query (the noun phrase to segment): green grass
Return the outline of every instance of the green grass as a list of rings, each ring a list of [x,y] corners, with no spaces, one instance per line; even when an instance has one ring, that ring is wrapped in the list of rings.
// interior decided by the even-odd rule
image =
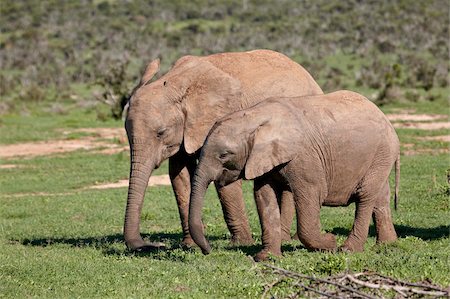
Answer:
[[[247,256],[255,254],[260,248],[260,231],[258,218],[252,195],[252,182],[244,183],[244,192],[250,223],[256,242],[253,246],[233,247],[229,245],[229,233],[224,222],[219,202],[213,187],[208,190],[204,211],[207,236],[213,248],[211,255],[203,256],[198,249],[184,250],[179,246],[181,235],[178,213],[171,187],[151,187],[147,191],[141,218],[141,230],[145,238],[166,243],[170,250],[136,255],[127,251],[122,239],[122,230],[127,188],[92,190],[85,188],[92,185],[127,178],[130,158],[127,153],[100,155],[85,150],[70,153],[26,159],[1,160],[0,164],[17,164],[18,168],[0,169],[0,293],[2,297],[42,297],[63,298],[122,297],[217,298],[229,297],[252,298],[261,296],[265,284],[274,280],[273,276],[262,272],[263,265],[254,266]],[[450,165],[448,155],[402,156],[400,208],[392,213],[399,240],[391,245],[376,245],[373,225],[363,254],[308,252],[297,240],[283,245],[284,257],[274,259],[268,262],[293,271],[321,276],[350,271],[372,270],[404,280],[417,281],[427,279],[444,286],[450,285],[449,198],[446,172]],[[60,137],[58,129],[62,127],[121,126],[122,122],[99,123],[92,114],[76,110],[67,115],[18,117],[13,115],[4,117],[1,132],[10,134],[2,143],[11,143]],[[354,205],[340,208],[323,208],[321,216],[323,229],[337,235],[341,245],[353,224]],[[448,147],[448,143],[439,144],[417,141],[416,137],[447,134],[445,131],[429,132],[402,129],[398,131],[402,143],[413,142],[418,147],[431,149]],[[275,289],[272,296],[286,295],[289,287]],[[155,174],[167,173],[167,162]],[[50,133],[42,135],[45,127]]]

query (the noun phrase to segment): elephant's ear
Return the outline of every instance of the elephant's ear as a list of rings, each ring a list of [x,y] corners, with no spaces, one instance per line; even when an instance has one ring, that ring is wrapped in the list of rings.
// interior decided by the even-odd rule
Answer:
[[[150,81],[153,77],[159,70],[160,66],[160,59],[158,58],[149,63],[141,79],[140,84],[141,85],[143,85]]]
[[[184,135],[184,146],[187,153],[194,153],[202,146],[210,130],[217,120],[228,114],[241,109],[241,85],[239,81],[208,62],[202,62],[197,71],[199,75],[190,85],[186,90],[183,103],[186,115]]]
[[[250,136],[250,150],[245,169],[245,178],[250,180],[263,175],[279,165],[288,162],[297,156],[299,149],[299,143],[301,139],[301,132],[297,122],[288,115],[281,115],[275,114],[269,120],[262,123]]]

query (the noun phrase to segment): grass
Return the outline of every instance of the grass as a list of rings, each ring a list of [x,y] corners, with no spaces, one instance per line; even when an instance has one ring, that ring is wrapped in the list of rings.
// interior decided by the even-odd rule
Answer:
[[[261,273],[262,265],[254,266],[247,256],[255,254],[260,248],[260,229],[250,181],[243,185],[249,219],[256,242],[253,246],[232,247],[216,194],[212,187],[208,190],[204,213],[207,235],[214,250],[209,256],[203,256],[198,249],[184,250],[178,246],[181,237],[178,213],[171,186],[151,187],[147,191],[141,218],[141,230],[145,238],[166,243],[170,250],[143,254],[128,253],[122,239],[123,218],[127,192],[126,188],[99,190],[85,189],[92,185],[126,178],[128,174],[129,158],[127,153],[102,155],[87,151],[76,152],[26,159],[1,160],[0,164],[17,164],[18,168],[0,169],[0,261],[0,293],[2,297],[50,297],[54,298],[75,297],[115,297],[222,298],[227,297],[254,298],[261,295],[265,284],[272,281],[272,275]],[[449,214],[448,186],[446,172],[450,165],[448,155],[435,155],[402,156],[400,209],[392,212],[399,240],[391,245],[376,245],[373,225],[363,254],[308,252],[297,240],[283,245],[284,257],[273,259],[269,263],[294,271],[322,276],[348,271],[368,269],[401,279],[416,281],[427,279],[444,286],[450,285],[448,265],[450,261]],[[50,118],[45,115],[22,117],[12,115],[4,117],[0,131],[3,143],[9,143],[60,138],[60,127],[121,126],[121,122],[97,122],[94,113],[86,113],[80,109]],[[323,229],[337,235],[340,245],[353,225],[354,206],[342,208],[323,208],[321,216]],[[419,141],[415,137],[446,134],[403,129],[398,131],[402,142],[413,142],[421,148],[446,148],[448,143],[437,144]],[[273,295],[278,296],[286,295],[288,288],[278,288]],[[167,173],[167,164],[164,164],[155,174]],[[391,110],[397,106],[387,106],[382,109]],[[420,105],[414,105],[418,112],[422,109]]]

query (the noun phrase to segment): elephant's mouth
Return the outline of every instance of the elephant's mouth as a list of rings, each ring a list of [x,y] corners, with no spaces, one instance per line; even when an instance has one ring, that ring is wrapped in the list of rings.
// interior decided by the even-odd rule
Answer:
[[[181,143],[176,143],[174,144],[168,145],[165,150],[165,154],[166,158],[168,158],[176,154],[180,149]]]
[[[223,187],[228,185],[236,181],[237,180],[242,178],[241,173],[243,172],[237,169],[235,170],[224,169],[221,175],[216,179],[216,183],[218,187]]]

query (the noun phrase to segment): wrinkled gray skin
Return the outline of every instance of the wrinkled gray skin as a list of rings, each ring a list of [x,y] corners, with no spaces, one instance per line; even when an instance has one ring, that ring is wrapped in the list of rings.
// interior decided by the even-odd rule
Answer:
[[[189,217],[189,226],[192,237],[206,255],[211,249],[204,236],[201,218],[201,211],[207,186],[213,180],[221,187],[243,178],[254,179],[255,198],[261,224],[263,249],[255,256],[256,260],[265,260],[269,253],[281,256],[281,239],[280,216],[276,195],[281,190],[292,190],[297,216],[297,232],[301,241],[308,249],[336,250],[335,236],[329,233],[322,234],[320,223],[320,206],[346,206],[355,201],[356,209],[354,225],[347,239],[341,248],[350,251],[362,251],[367,237],[371,215],[374,219],[378,242],[388,242],[396,240],[397,236],[392,222],[390,208],[390,191],[388,178],[392,165],[396,165],[396,199],[398,193],[399,171],[399,141],[394,129],[383,113],[371,102],[359,94],[348,91],[339,91],[330,94],[286,99],[278,98],[266,100],[248,109],[231,114],[216,123],[204,144],[194,177]]]
[[[154,61],[148,65],[139,85],[132,93],[125,125],[131,149],[131,168],[124,228],[124,236],[128,248],[135,250],[149,250],[164,244],[144,242],[140,234],[140,217],[145,191],[151,174],[164,160],[169,159],[169,172],[179,211],[183,233],[183,243],[187,245],[193,244],[188,227],[188,218],[191,178],[195,169],[198,153],[209,131],[215,122],[225,115],[251,106],[268,96],[282,95],[287,96],[314,94],[322,94],[321,89],[307,71],[283,54],[267,50],[257,50],[248,52],[217,54],[203,57],[185,56],[178,60],[169,72],[157,80],[150,81],[159,68],[159,60]],[[245,211],[240,180],[217,190],[222,205],[225,219],[232,236],[232,241],[247,244],[253,241]],[[284,227],[290,227],[289,219]]]

